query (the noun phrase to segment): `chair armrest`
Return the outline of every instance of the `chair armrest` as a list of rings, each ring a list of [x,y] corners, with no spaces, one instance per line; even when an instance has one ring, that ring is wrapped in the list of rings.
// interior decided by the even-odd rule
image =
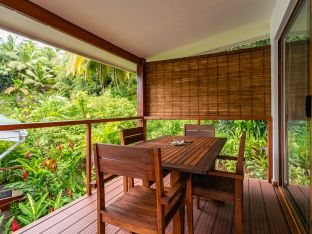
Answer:
[[[237,156],[233,156],[223,155],[219,155],[218,154],[217,159],[222,160],[232,160],[237,161]],[[245,162],[245,157],[244,160]]]
[[[162,205],[168,205],[176,198],[178,194],[180,194],[182,190],[186,187],[186,178],[182,177],[171,187],[170,187],[168,191],[165,191],[165,193],[161,200]]]
[[[103,179],[104,183],[106,183],[111,180],[117,177],[118,177],[118,175],[110,174],[106,174],[108,175],[104,175]],[[90,185],[92,188],[96,188],[97,186],[96,181],[92,181],[91,183],[90,181]]]
[[[233,172],[217,171],[210,171],[208,174],[212,176],[215,176],[228,178],[242,180],[244,179],[244,175],[240,174],[232,173]]]

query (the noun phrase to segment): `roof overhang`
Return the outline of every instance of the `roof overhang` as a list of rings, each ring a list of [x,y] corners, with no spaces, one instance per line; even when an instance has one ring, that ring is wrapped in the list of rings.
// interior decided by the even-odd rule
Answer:
[[[78,5],[76,0],[56,0],[52,1],[36,0],[27,1],[23,0],[0,0],[0,4],[15,9],[18,13],[3,7],[0,8],[0,26],[15,31],[70,51],[78,53],[105,63],[130,70],[136,70],[136,60],[129,61],[129,57],[125,59],[122,53],[117,54],[113,51],[108,52],[104,49],[87,41],[81,41],[77,36],[59,29],[53,20],[43,22],[37,19],[43,16],[37,12],[40,8],[97,37],[110,42],[136,58],[145,58],[150,61],[189,56],[206,53],[213,50],[246,41],[267,37],[270,32],[270,20],[275,4],[275,0],[237,0],[233,1],[223,0],[199,0],[195,1],[183,0],[159,1],[155,0],[147,1],[142,0],[126,1],[121,0],[109,1],[95,0],[91,1],[80,1]],[[23,8],[18,9],[20,4],[32,4],[36,9],[35,13],[31,9]]]

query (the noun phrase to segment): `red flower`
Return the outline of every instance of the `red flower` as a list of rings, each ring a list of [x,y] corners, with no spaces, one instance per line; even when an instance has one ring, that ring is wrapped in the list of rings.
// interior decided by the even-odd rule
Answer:
[[[51,214],[54,210],[54,207],[50,207],[50,212]]]
[[[25,154],[25,157],[28,161],[30,158],[30,152],[29,151]]]
[[[27,179],[27,175],[28,177],[27,172],[25,169],[23,172],[23,178],[25,182]]]
[[[74,144],[72,140],[70,140],[69,145],[69,146],[73,151],[74,147]]]
[[[62,151],[60,150],[62,150],[62,145],[60,144],[58,144],[58,150]]]
[[[73,196],[73,194],[71,190],[71,189],[67,189],[69,190],[67,191],[70,198],[74,197]]]
[[[19,226],[16,220],[14,218],[12,221],[12,231],[14,232],[18,230],[19,230]]]

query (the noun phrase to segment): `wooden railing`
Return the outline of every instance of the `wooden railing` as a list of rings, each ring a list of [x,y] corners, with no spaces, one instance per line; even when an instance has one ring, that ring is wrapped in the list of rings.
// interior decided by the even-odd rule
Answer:
[[[119,122],[133,120],[142,120],[144,119],[141,115],[136,117],[114,118],[106,119],[84,120],[59,121],[51,122],[44,122],[24,123],[4,125],[0,125],[0,131],[12,130],[25,129],[44,128],[53,127],[67,126],[80,125],[86,125],[86,172],[87,182],[86,187],[88,196],[89,195],[91,195],[92,191],[91,192],[92,187],[91,174],[92,167],[91,163],[92,143],[91,138],[92,140],[92,124],[101,123],[115,122]]]
[[[101,123],[115,122],[119,122],[133,120],[139,120],[139,124],[146,127],[145,121],[152,120],[196,120],[200,124],[201,120],[215,120],[219,119],[229,120],[227,119],[236,120],[249,120],[249,118],[245,118],[243,119],[239,117],[223,117],[225,118],[206,116],[160,116],[138,116],[136,117],[114,118],[106,119],[84,120],[59,121],[55,122],[42,122],[28,123],[24,123],[5,125],[0,125],[0,131],[10,130],[27,129],[41,128],[54,127],[66,126],[81,125],[86,125],[86,168],[87,184],[86,186],[87,190],[87,194],[91,195],[91,191],[92,187],[95,187],[95,183],[91,181],[91,159],[92,145],[91,141],[92,137],[92,124]],[[255,120],[264,120],[268,121],[268,157],[269,155],[268,164],[269,164],[268,179],[271,183],[272,175],[272,118],[259,117]]]

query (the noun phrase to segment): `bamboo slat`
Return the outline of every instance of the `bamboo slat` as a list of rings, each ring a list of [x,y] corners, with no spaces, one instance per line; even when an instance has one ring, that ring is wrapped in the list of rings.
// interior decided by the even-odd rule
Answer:
[[[244,119],[247,116],[253,119],[260,116],[264,118],[271,116],[271,89],[270,48],[266,46],[257,48],[240,50],[232,52],[220,53],[170,60],[152,62],[146,63],[146,78],[147,82],[146,105],[146,116],[216,116],[223,117],[238,116]]]

